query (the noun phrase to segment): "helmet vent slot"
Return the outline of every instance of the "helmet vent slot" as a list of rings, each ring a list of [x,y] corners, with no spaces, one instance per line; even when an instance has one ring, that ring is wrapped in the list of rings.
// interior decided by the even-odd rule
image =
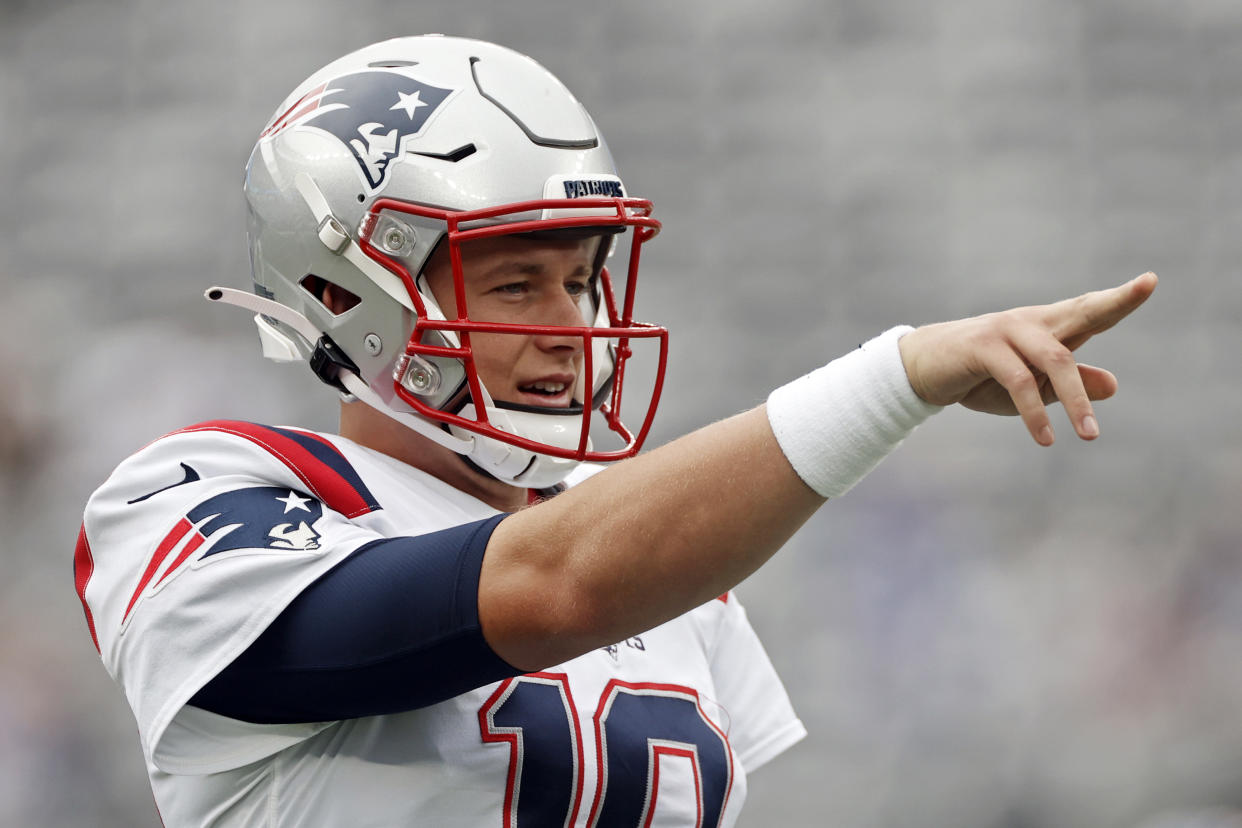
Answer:
[[[474,143],[469,143],[447,153],[437,153],[422,151],[411,151],[409,154],[456,163],[474,154],[478,151]]]
[[[367,63],[368,68],[393,68],[410,67],[418,65],[418,61],[406,60],[383,60]]]

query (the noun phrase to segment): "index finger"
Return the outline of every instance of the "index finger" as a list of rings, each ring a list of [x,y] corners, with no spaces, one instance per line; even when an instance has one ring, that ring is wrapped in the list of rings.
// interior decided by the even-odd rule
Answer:
[[[1070,350],[1074,350],[1092,336],[1107,330],[1115,325],[1144,303],[1155,289],[1158,279],[1155,273],[1149,271],[1119,286],[1109,289],[1091,292],[1047,306],[1044,319],[1054,335]]]

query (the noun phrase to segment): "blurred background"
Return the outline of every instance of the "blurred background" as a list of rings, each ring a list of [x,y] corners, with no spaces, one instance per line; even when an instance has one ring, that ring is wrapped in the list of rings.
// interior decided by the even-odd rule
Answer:
[[[97,661],[69,573],[82,504],[118,461],[154,437],[191,422],[225,416],[332,430],[335,399],[304,370],[262,362],[247,313],[209,307],[200,294],[208,284],[249,285],[241,189],[243,166],[259,130],[294,84],[337,55],[388,36],[438,31],[499,41],[535,57],[569,84],[603,128],[631,192],[654,199],[665,231],[645,252],[640,313],[673,329],[669,384],[652,445],[761,401],[769,390],[899,321],[916,324],[1075,295],[1155,269],[1163,280],[1152,302],[1081,354],[1118,374],[1122,394],[1097,408],[1104,436],[1083,445],[1056,411],[1057,445],[1040,450],[1017,422],[954,410],[935,417],[853,492],[824,510],[739,591],[811,735],[755,776],[743,824],[872,828],[1209,828],[1242,826],[1242,297],[1242,7],[1232,0],[766,0],[435,2],[5,0],[0,6],[0,278],[0,373],[0,824],[8,826],[158,826],[129,707]]]

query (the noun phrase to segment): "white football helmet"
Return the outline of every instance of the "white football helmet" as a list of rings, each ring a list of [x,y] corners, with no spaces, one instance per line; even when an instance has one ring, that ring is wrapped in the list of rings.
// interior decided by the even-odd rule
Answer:
[[[667,352],[666,330],[631,319],[640,247],[660,230],[649,201],[628,197],[604,141],[584,108],[552,74],[529,58],[488,42],[431,35],[394,39],[369,46],[326,65],[294,90],[264,130],[249,160],[245,183],[255,293],[212,287],[207,296],[254,310],[266,357],[281,361],[307,360],[319,378],[467,458],[486,473],[513,485],[544,489],[560,481],[581,461],[608,461],[636,455],[651,425],[661,389]],[[582,338],[582,362],[571,408],[538,407],[494,399],[480,380],[471,351],[471,331],[529,336],[551,333],[548,327],[472,320],[464,301],[460,245],[472,239],[502,234],[601,235],[591,296],[581,327],[556,327],[554,335]],[[649,401],[638,429],[629,429],[619,418],[626,363],[638,338],[658,346]],[[447,244],[459,301],[457,319],[446,319],[423,277],[423,267],[439,244]],[[596,451],[589,435],[596,410],[621,448]],[[334,311],[321,301],[325,282],[351,293],[349,308]],[[614,250],[626,259],[624,277],[614,283],[604,262]]]

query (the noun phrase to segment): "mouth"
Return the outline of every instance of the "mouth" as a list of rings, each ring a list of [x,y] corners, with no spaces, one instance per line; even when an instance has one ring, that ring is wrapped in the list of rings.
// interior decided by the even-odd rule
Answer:
[[[527,383],[518,384],[517,389],[519,397],[518,402],[528,405],[543,407],[569,407],[572,403],[572,395],[574,384],[574,378],[567,376],[554,376],[541,378]]]

